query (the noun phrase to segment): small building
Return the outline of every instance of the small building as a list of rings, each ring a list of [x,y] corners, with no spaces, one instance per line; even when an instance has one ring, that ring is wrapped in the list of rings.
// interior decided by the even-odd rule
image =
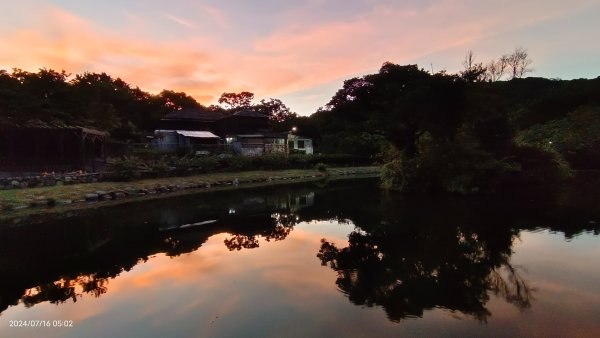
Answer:
[[[38,121],[32,121],[18,125],[8,124],[0,124],[0,172],[42,172],[82,170],[89,171],[96,171],[102,168],[106,162],[106,148],[108,133],[84,127],[54,124]]]
[[[314,152],[312,139],[300,136],[290,133],[287,138],[287,148],[288,153],[297,152],[301,152],[307,154],[313,154]]]
[[[166,151],[174,151],[182,148],[186,148],[201,151],[207,151],[218,148],[221,143],[221,139],[216,135],[209,131],[174,130],[156,130],[154,134],[153,145],[155,149]]]

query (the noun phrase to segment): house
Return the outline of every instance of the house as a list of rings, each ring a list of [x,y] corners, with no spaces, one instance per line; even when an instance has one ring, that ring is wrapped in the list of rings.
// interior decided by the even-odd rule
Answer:
[[[168,151],[183,148],[212,152],[219,150],[225,150],[227,146],[226,140],[240,134],[264,132],[268,129],[268,117],[257,112],[246,110],[239,111],[229,115],[197,108],[198,109],[183,109],[172,112],[160,120],[159,129],[155,130],[153,144],[154,148]]]
[[[287,137],[288,153],[297,152],[301,152],[307,154],[314,154],[312,139],[296,135],[290,132]]]
[[[108,133],[83,127],[49,123],[37,120],[17,125],[4,123],[0,123],[0,172],[41,172],[82,170],[95,171],[106,164],[106,150]]]

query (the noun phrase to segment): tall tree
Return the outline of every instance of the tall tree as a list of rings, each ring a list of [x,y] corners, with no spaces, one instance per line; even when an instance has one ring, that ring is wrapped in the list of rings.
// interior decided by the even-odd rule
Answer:
[[[475,82],[480,82],[485,81],[486,77],[486,73],[487,69],[484,67],[483,63],[477,63],[475,60],[473,51],[468,51],[462,64],[463,64],[464,70],[460,72],[460,75],[465,81],[470,83]]]
[[[510,55],[506,56],[505,57],[507,61],[511,77],[511,79],[522,78],[526,74],[534,70],[530,67],[533,61],[528,58],[528,53],[526,49],[522,47],[516,47],[514,52]]]
[[[254,98],[254,93],[245,91],[238,93],[223,93],[219,99],[218,103],[226,105],[226,108],[231,109],[241,109],[250,107]]]
[[[158,98],[164,106],[170,110],[179,110],[185,108],[199,108],[203,106],[196,101],[193,97],[183,92],[177,92],[170,90],[163,90],[158,94]]]
[[[503,77],[507,70],[508,64],[508,56],[503,56],[496,60],[492,60],[487,64],[486,69],[486,79],[491,82],[499,81]]]
[[[270,98],[269,100],[261,100],[259,104],[253,106],[253,109],[269,117],[272,122],[278,123],[282,123],[293,118],[297,117],[297,114],[293,112],[279,99]]]

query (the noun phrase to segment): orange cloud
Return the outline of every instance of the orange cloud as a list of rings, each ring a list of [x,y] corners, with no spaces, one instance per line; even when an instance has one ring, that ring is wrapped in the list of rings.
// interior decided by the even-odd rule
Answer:
[[[398,8],[397,4],[379,5],[366,12],[325,22],[315,22],[310,9],[314,2],[295,6],[286,13],[273,13],[273,26],[268,33],[252,34],[252,28],[235,26],[222,9],[205,5],[195,5],[200,21],[167,13],[162,16],[187,29],[185,35],[165,34],[158,37],[151,36],[152,28],[156,29],[156,22],[139,13],[125,15],[130,21],[128,29],[117,31],[110,27],[102,26],[57,7],[43,8],[28,28],[2,30],[0,36],[3,52],[0,56],[0,68],[19,68],[33,70],[44,67],[76,73],[87,71],[106,72],[150,92],[168,89],[187,92],[206,104],[212,103],[224,91],[253,90],[257,98],[289,96],[297,102],[285,102],[301,113],[309,113],[327,101],[322,99],[333,94],[304,96],[297,94],[320,85],[339,83],[345,78],[375,71],[383,62],[414,63],[419,59],[429,63],[428,55],[460,48],[462,53],[471,48],[484,58],[496,57],[501,53],[509,52],[519,41],[510,42],[510,46],[498,46],[498,50],[478,52],[477,46],[482,40],[564,15],[597,3],[593,0],[581,0],[575,5],[556,0],[523,2],[514,0],[495,6],[464,0],[442,0],[414,8]],[[457,71],[461,61],[453,50],[449,63],[435,66]],[[205,20],[213,30],[210,34],[202,29]]]
[[[213,64],[220,58],[190,46],[204,46],[206,41],[199,39],[195,41],[178,41],[160,42],[127,37],[108,32],[101,32],[90,23],[68,12],[57,8],[52,8],[47,11],[48,19],[40,23],[40,27],[18,30],[11,35],[0,35],[0,42],[5,47],[0,59],[0,67],[7,68],[15,67],[30,70],[46,67],[76,73],[87,71],[108,73],[122,78],[132,84],[153,92],[157,92],[165,88],[186,91],[199,97],[212,97],[227,89],[228,85],[225,74],[215,75]]]

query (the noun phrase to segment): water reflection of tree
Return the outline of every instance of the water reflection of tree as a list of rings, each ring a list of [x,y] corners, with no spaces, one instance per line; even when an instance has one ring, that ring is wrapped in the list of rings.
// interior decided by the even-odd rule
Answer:
[[[299,217],[292,213],[287,214],[279,213],[275,213],[270,216],[269,221],[270,225],[262,230],[257,234],[247,234],[241,233],[233,234],[224,240],[224,243],[230,251],[238,251],[242,249],[251,249],[259,247],[259,238],[261,237],[268,241],[280,241],[286,239],[299,221]]]
[[[47,301],[54,304],[62,303],[70,299],[75,302],[85,294],[90,294],[97,298],[106,293],[107,291],[108,278],[99,277],[95,274],[77,276],[73,278],[63,279],[50,283],[43,284],[27,290],[21,299],[26,307],[30,307],[41,302]]]
[[[442,308],[467,314],[485,322],[491,314],[486,307],[490,292],[500,296],[521,309],[530,308],[532,297],[532,289],[520,275],[518,269],[510,265],[510,245],[500,249],[474,232],[459,231],[452,236],[441,229],[441,234],[431,233],[407,232],[397,233],[380,229],[369,233],[354,231],[349,236],[348,247],[340,248],[323,238],[318,256],[323,265],[328,265],[339,274],[335,283],[353,304],[364,306],[383,306],[390,320],[397,321],[407,317],[421,317],[425,309]]]

